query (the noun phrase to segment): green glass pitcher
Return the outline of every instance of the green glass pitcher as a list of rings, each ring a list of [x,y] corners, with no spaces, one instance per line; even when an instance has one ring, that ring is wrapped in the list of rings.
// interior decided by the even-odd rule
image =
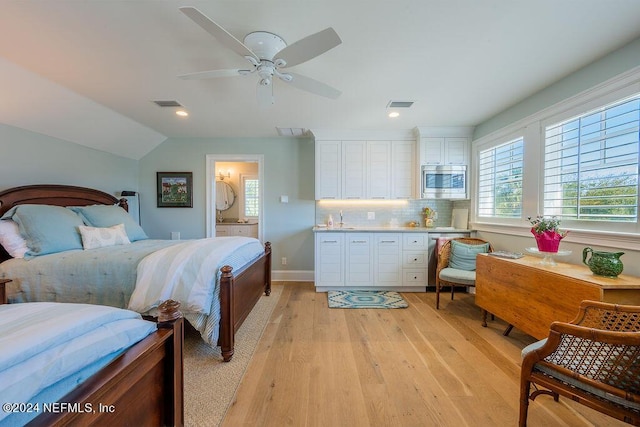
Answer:
[[[623,270],[623,264],[620,258],[625,252],[615,252],[595,251],[589,247],[583,249],[583,263],[589,267],[594,274],[607,277],[617,277]],[[587,258],[590,253],[591,255],[587,262]]]

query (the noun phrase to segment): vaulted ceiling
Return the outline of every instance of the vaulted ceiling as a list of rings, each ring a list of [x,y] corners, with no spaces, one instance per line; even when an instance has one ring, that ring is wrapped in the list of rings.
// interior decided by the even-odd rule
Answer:
[[[474,126],[574,71],[640,37],[640,1],[636,0],[386,0],[229,1],[125,0],[7,0],[0,3],[0,122],[138,160],[168,137],[276,137],[276,127],[375,130],[411,129],[416,126]],[[267,31],[279,35],[289,44],[331,26],[343,40],[341,45],[290,69],[343,91],[338,99],[329,99],[300,90],[276,79],[273,87],[275,104],[265,109],[256,102],[256,75],[182,81],[178,75],[205,70],[247,68],[248,62],[179,11],[180,6],[194,6],[241,41],[251,31]],[[175,108],[160,108],[153,100],[177,100],[190,113],[186,119],[175,116]],[[412,108],[399,110],[400,117],[388,119],[388,101],[414,101]]]

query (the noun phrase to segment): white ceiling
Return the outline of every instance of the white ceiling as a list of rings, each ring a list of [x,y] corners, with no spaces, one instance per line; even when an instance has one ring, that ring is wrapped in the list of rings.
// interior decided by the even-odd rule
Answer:
[[[640,36],[640,1],[636,0],[358,0],[252,1],[104,0],[3,0],[0,4],[0,122],[138,160],[168,137],[276,137],[276,127],[314,129],[401,130],[422,126],[474,126],[559,79]],[[331,26],[340,35],[343,44],[290,70],[319,80],[343,91],[342,96],[334,101],[304,92],[276,80],[274,89],[275,105],[267,109],[259,108],[255,97],[256,76],[181,81],[176,75],[206,70],[247,67],[247,62],[221,44],[177,9],[181,6],[195,6],[241,41],[246,33],[259,30],[274,32],[290,43]],[[159,108],[152,100],[178,100],[191,113],[187,120],[176,117],[173,109]],[[386,104],[391,100],[416,101],[410,109],[402,110],[400,118],[387,119]]]

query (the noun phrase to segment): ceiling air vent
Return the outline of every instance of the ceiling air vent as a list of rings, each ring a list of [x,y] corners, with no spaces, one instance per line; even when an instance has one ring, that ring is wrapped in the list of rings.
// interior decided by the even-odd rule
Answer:
[[[389,101],[388,105],[387,103],[387,108],[409,108],[413,105],[414,101]]]
[[[174,100],[155,100],[154,103],[161,107],[182,107],[182,105],[178,102]]]
[[[276,127],[279,136],[304,136],[305,134],[305,129],[303,128],[292,128]]]

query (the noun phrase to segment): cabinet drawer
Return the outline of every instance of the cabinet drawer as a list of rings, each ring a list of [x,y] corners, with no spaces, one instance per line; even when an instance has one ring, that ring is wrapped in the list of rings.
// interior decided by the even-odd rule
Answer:
[[[403,283],[406,285],[422,285],[427,286],[427,270],[404,270],[403,275]]]
[[[427,251],[403,251],[403,268],[427,268],[428,261],[427,258]]]
[[[400,245],[400,235],[395,233],[381,233],[375,235],[376,245],[379,247],[393,247],[399,249]]]
[[[403,233],[403,250],[417,250],[422,249],[426,250],[428,247],[428,233]]]

